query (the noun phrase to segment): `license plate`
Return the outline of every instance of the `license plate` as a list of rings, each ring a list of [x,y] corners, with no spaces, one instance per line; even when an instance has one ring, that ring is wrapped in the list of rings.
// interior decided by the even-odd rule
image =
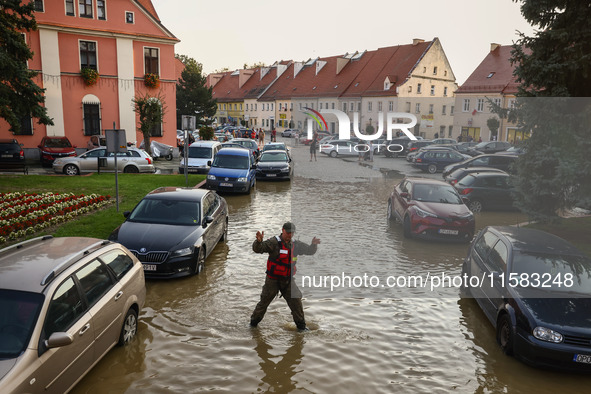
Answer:
[[[459,231],[457,230],[444,229],[440,229],[437,231],[441,234],[454,235],[458,235]]]
[[[144,271],[155,271],[157,270],[157,266],[152,264],[143,264]]]
[[[11,158],[14,156],[10,154],[2,154],[1,157],[4,158]]]
[[[573,360],[573,361],[581,363],[591,364],[591,355],[577,354],[575,354]]]
[[[220,183],[219,186],[224,187],[231,187],[234,186],[230,183]]]
[[[276,177],[276,174],[268,174],[265,176],[270,177]]]

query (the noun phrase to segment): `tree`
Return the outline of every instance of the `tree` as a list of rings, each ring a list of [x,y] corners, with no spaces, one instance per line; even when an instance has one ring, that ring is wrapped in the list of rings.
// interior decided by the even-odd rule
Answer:
[[[250,65],[249,66],[246,62],[245,64],[244,62],[243,69],[255,69],[261,67],[267,67],[265,63],[263,62],[257,62]]]
[[[27,45],[22,32],[36,30],[37,26],[34,16],[34,2],[23,2],[16,0],[5,0],[0,2],[0,116],[8,122],[11,131],[18,133],[21,128],[21,122],[24,117],[31,116],[38,119],[38,124],[53,125],[53,121],[47,114],[46,108],[41,105],[45,100],[44,95],[45,90],[39,87],[33,80],[37,72],[28,70],[26,62],[33,58],[33,53]]]
[[[202,72],[202,65],[192,58],[182,55],[177,55],[177,57],[185,66],[178,81],[177,86],[176,100],[177,104],[177,128],[182,129],[182,115],[187,115],[196,116],[196,124],[210,124],[217,110],[217,102],[212,96],[212,88],[206,86],[206,79]]]
[[[154,97],[146,93],[144,96],[134,97],[132,101],[134,105],[134,112],[138,113],[140,126],[139,126],[144,138],[144,148],[149,155],[152,155],[151,148],[151,134],[154,127],[162,122],[165,111],[164,102],[161,96]]]
[[[511,61],[516,65],[515,74],[520,84],[515,114],[518,123],[526,133],[532,133],[526,144],[527,151],[518,161],[516,182],[517,204],[531,219],[546,222],[559,220],[560,211],[576,206],[591,207],[591,138],[589,138],[588,125],[591,118],[591,106],[588,100],[576,98],[591,96],[591,29],[588,22],[591,18],[591,8],[588,1],[552,0],[513,0],[521,2],[521,11],[526,20],[538,29],[532,38],[520,33],[520,39],[514,44]]]
[[[496,140],[498,130],[500,125],[500,120],[496,117],[492,117],[487,120],[487,126],[491,132],[491,137],[495,137]]]

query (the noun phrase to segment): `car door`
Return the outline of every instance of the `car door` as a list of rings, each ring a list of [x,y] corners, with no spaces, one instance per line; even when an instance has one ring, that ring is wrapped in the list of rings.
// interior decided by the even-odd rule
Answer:
[[[203,197],[201,207],[202,205],[202,225],[205,225],[202,236],[203,241],[206,246],[207,253],[209,254],[215,245],[220,236],[217,233],[217,232],[214,214],[215,208],[215,198],[214,193],[210,192]],[[209,216],[214,217],[214,221],[210,223],[206,223],[205,219]]]
[[[80,293],[74,278],[70,276],[57,286],[52,294],[48,295],[50,300],[44,322],[43,330],[39,342],[39,370],[34,372],[26,379],[30,382],[35,381],[35,386],[47,392],[64,392],[86,372],[94,363],[94,334],[92,326],[92,318]],[[67,333],[72,339],[72,343],[61,347],[47,348],[44,343],[54,333]]]
[[[508,248],[500,238],[495,244],[489,254],[485,263],[490,273],[486,279],[482,287],[485,299],[484,306],[485,312],[491,321],[496,325],[497,314],[500,307],[503,303],[503,299],[506,292],[504,285],[508,279],[506,276],[508,256]]]
[[[123,172],[124,168],[129,164],[130,159],[130,155],[128,151],[124,152],[119,152],[115,153],[113,152],[108,153],[107,162],[107,170],[111,172],[115,172],[115,155],[117,155],[117,168],[118,172]]]
[[[120,298],[123,294],[120,282],[115,282],[106,265],[99,260],[95,259],[80,269],[74,274],[86,299],[92,319],[92,326],[95,338],[94,353],[95,360],[102,358],[105,353],[118,341],[121,327],[119,323],[125,312],[123,302]]]
[[[410,189],[412,184],[408,181],[403,181],[396,187],[395,196],[393,203],[393,208],[397,216],[402,220],[409,204],[408,199],[400,195],[405,192],[410,197]]]
[[[104,158],[106,154],[106,149],[94,149],[80,156],[79,160],[80,172],[92,172],[97,171],[98,167],[98,162],[99,158]],[[101,170],[103,169],[101,166]]]

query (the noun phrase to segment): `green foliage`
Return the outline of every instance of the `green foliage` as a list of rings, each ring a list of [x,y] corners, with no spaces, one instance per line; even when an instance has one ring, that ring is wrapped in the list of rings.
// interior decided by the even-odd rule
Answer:
[[[26,62],[33,58],[33,53],[27,45],[22,34],[23,31],[29,32],[38,28],[34,16],[34,2],[8,1],[0,1],[0,116],[9,123],[11,132],[19,133],[21,126],[21,120],[26,116],[37,118],[40,124],[53,125],[52,119],[48,117],[46,108],[41,105],[45,99],[43,95],[45,90],[39,87],[33,80],[37,73],[28,69]]]
[[[187,115],[196,116],[196,124],[211,124],[217,110],[217,102],[212,96],[212,88],[206,87],[206,78],[202,73],[202,65],[192,58],[182,55],[177,55],[177,58],[182,61],[185,67],[177,84],[176,102],[177,104],[177,128],[182,129],[182,115]]]
[[[151,145],[150,141],[151,137],[151,132],[155,125],[162,123],[165,111],[164,102],[163,98],[159,95],[155,97],[148,94],[143,95],[145,96],[137,96],[132,99],[134,106],[134,111],[138,114],[140,123],[139,128],[144,136],[144,148],[148,154],[152,155],[151,150]]]
[[[500,123],[499,119],[496,117],[492,117],[487,120],[487,126],[491,132],[491,136],[497,136],[498,128],[499,130]]]
[[[534,220],[545,222],[556,222],[564,210],[577,206],[591,207],[591,140],[588,126],[591,119],[591,106],[588,100],[571,97],[591,97],[591,9],[587,1],[545,0],[513,0],[521,3],[521,11],[526,20],[538,29],[531,38],[522,34],[513,47],[511,60],[515,66],[515,73],[520,84],[516,109],[508,119],[517,121],[524,131],[532,133],[526,143],[527,152],[518,160],[516,184],[517,193],[517,205]]]
[[[212,140],[214,136],[214,130],[212,127],[208,126],[204,126],[199,129],[199,135],[202,140]]]
[[[81,76],[87,86],[91,86],[95,84],[98,80],[100,76],[99,75],[99,74],[95,69],[87,67],[83,67],[81,70]]]
[[[373,126],[370,124],[367,125],[365,130],[367,134],[372,135],[370,134],[374,134],[375,130]]]

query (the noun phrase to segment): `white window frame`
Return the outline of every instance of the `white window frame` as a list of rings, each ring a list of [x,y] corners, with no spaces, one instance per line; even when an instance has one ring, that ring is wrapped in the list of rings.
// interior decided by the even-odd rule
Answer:
[[[462,112],[469,112],[470,108],[470,99],[466,98],[467,99],[463,99],[463,105]]]

